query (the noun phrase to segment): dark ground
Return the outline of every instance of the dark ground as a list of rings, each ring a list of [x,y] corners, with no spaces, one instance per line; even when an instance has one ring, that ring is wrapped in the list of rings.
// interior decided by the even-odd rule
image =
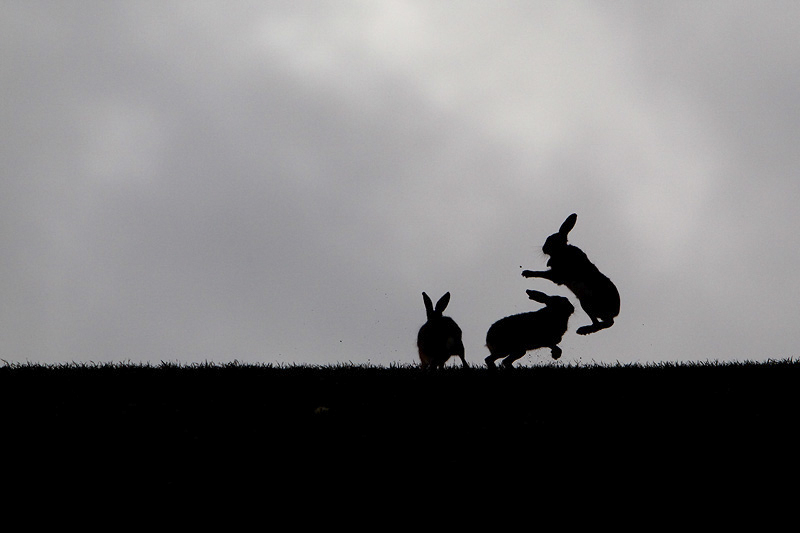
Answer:
[[[238,365],[162,366],[69,365],[57,367],[10,365],[0,368],[0,400],[3,411],[3,443],[7,482],[27,487],[80,486],[142,490],[157,495],[246,483],[328,495],[346,480],[377,491],[388,485],[423,482],[432,495],[476,483],[499,498],[519,499],[517,485],[547,487],[554,497],[599,497],[610,487],[680,486],[682,491],[725,490],[744,482],[768,488],[787,483],[797,490],[799,361],[767,363],[519,368],[511,372],[453,368],[428,373],[413,367],[278,367]]]

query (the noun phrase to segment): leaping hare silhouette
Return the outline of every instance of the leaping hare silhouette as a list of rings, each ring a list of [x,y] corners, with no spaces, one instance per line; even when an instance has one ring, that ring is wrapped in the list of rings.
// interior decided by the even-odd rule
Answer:
[[[612,326],[620,308],[620,298],[617,288],[610,279],[600,272],[581,249],[567,243],[568,234],[576,224],[578,214],[571,214],[563,223],[558,232],[548,236],[541,250],[550,257],[546,265],[551,268],[546,271],[523,270],[522,275],[527,278],[542,278],[547,279],[559,285],[565,285],[578,299],[582,308],[592,321],[591,325],[583,326],[577,329],[577,334],[586,335]]]
[[[427,321],[419,330],[417,340],[418,350],[422,368],[443,368],[448,359],[453,355],[458,356],[461,360],[463,367],[467,369],[468,365],[465,360],[462,338],[462,331],[453,319],[442,314],[450,301],[450,292],[445,293],[438,301],[434,307],[431,300],[424,291],[422,295],[427,315]]]

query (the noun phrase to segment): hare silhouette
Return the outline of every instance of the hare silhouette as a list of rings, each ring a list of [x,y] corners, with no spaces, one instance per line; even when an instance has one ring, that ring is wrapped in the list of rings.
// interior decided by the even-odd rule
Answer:
[[[545,304],[544,308],[535,311],[508,316],[497,321],[489,328],[486,338],[486,345],[491,354],[484,359],[490,369],[496,368],[494,362],[498,359],[503,358],[502,364],[504,368],[511,368],[514,361],[524,356],[527,351],[549,346],[553,358],[558,359],[563,351],[558,345],[567,329],[569,317],[575,310],[568,298],[560,296],[549,296],[539,291],[527,290],[529,298]]]
[[[578,334],[585,335],[611,327],[620,310],[620,297],[617,288],[612,281],[599,270],[578,247],[568,244],[567,236],[577,222],[577,214],[571,214],[562,224],[559,231],[549,236],[541,249],[549,258],[547,265],[550,270],[542,271],[523,270],[522,276],[528,278],[541,278],[549,280],[559,285],[565,285],[578,299],[582,308],[592,321],[591,325],[583,326],[577,329]]]
[[[433,307],[431,299],[424,291],[422,295],[427,315],[427,322],[420,327],[417,338],[417,347],[422,368],[443,368],[448,359],[452,356],[458,356],[461,360],[463,367],[468,367],[465,358],[462,337],[462,331],[454,320],[447,316],[442,315],[450,300],[450,292],[445,293]]]

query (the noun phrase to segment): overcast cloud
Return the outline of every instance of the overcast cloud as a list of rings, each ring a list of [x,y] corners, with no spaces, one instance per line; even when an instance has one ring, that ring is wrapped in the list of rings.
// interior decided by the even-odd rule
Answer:
[[[7,0],[0,3],[1,162],[0,171],[0,358],[9,362],[132,361],[287,363],[414,363],[416,331],[425,320],[421,293],[453,293],[448,312],[464,329],[467,361],[482,365],[486,330],[495,319],[539,307],[524,295],[527,288],[570,295],[546,280],[524,280],[520,270],[546,267],[540,246],[571,212],[579,213],[571,238],[619,287],[623,307],[614,327],[583,338],[574,330],[590,321],[578,306],[562,345],[565,363],[783,359],[799,355],[800,181],[800,4],[793,2],[270,1],[114,1],[49,2]],[[549,350],[520,359],[522,365],[549,361]]]

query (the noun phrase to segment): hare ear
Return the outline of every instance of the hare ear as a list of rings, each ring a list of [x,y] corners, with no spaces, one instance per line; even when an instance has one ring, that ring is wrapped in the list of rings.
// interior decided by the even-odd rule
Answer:
[[[433,305],[431,300],[428,295],[424,292],[423,291],[422,295],[426,311],[428,317],[431,317],[433,314]]]
[[[448,304],[450,299],[450,294],[451,293],[447,292],[439,299],[435,307],[435,311],[440,314],[444,311]]]
[[[526,291],[530,299],[538,302],[546,304],[550,300],[550,296],[542,292],[530,289]]]
[[[562,224],[559,230],[559,233],[566,237],[568,233],[572,230],[576,223],[577,219],[577,214],[574,213],[567,217],[567,218]]]

